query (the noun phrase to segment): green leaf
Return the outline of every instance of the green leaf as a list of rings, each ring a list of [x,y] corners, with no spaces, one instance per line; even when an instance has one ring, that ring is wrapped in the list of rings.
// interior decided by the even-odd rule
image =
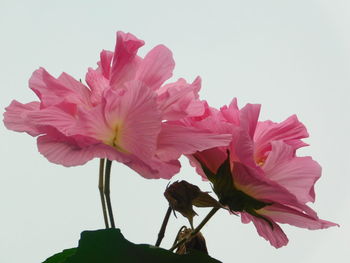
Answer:
[[[77,248],[72,248],[70,249],[66,249],[61,252],[54,255],[47,259],[42,263],[62,263],[66,262],[67,259],[71,256],[75,254],[77,250]]]
[[[87,231],[82,232],[78,247],[75,252],[73,249],[68,250],[72,253],[67,258],[59,257],[64,251],[48,259],[43,263],[115,263],[119,262],[128,263],[195,263],[214,263],[221,262],[203,253],[196,251],[192,251],[188,254],[184,255],[177,255],[170,251],[160,248],[145,244],[137,245],[125,239],[119,229],[103,229],[105,230]]]

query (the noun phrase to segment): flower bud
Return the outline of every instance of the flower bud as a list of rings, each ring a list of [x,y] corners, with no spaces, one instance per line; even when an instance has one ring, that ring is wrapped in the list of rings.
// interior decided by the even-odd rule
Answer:
[[[193,205],[199,207],[221,207],[220,203],[210,196],[207,192],[203,192],[196,186],[189,183],[185,181],[177,181],[167,187],[164,195],[168,201],[171,208],[174,210],[179,212],[190,221],[192,227],[193,217],[198,214],[193,210]]]

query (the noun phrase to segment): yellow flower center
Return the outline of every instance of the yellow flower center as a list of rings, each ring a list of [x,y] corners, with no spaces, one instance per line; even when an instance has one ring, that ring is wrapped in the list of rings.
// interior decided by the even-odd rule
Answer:
[[[121,146],[121,134],[122,126],[121,122],[118,122],[118,123],[114,125],[113,131],[110,137],[106,140],[104,140],[104,143],[113,147],[117,150],[121,152],[129,154],[129,152]]]

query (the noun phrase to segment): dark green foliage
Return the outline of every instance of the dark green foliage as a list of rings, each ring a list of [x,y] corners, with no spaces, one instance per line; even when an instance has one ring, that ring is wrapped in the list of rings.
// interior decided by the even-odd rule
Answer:
[[[197,251],[192,251],[188,254],[184,255],[178,255],[164,249],[145,244],[137,245],[125,239],[119,229],[103,229],[105,230],[89,231],[82,232],[78,248],[66,250],[47,259],[44,263],[115,263],[119,262],[126,263],[191,263],[197,262],[202,263],[214,263],[221,262]]]
[[[78,248],[72,248],[70,249],[66,249],[61,252],[54,255],[47,259],[46,260],[44,263],[65,263],[67,259],[68,258],[76,253],[77,249]]]

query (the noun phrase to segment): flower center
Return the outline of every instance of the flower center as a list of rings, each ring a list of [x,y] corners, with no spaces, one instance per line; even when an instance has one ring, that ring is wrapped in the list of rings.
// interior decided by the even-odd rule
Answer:
[[[113,131],[114,131],[111,136],[109,140],[104,141],[104,143],[113,147],[120,152],[129,154],[129,152],[121,146],[121,139],[122,141],[121,134],[121,130],[122,126],[121,123],[119,123],[115,125]]]
[[[255,161],[257,165],[261,167],[262,166],[264,165],[266,161],[266,157],[262,157],[260,158],[256,158]]]

